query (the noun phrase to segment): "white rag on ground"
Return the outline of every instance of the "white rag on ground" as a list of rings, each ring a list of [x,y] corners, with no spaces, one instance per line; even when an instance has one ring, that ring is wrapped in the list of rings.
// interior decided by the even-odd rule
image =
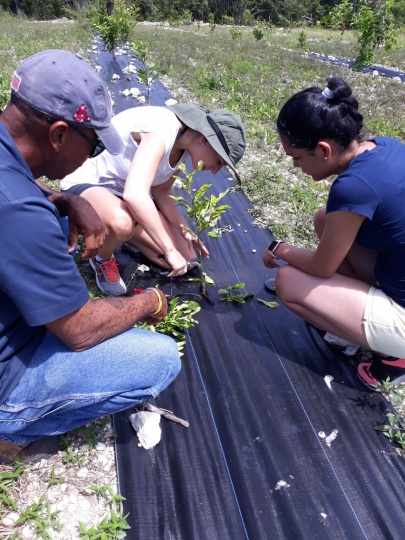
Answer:
[[[146,449],[152,448],[161,441],[161,434],[160,421],[161,415],[154,412],[144,411],[140,411],[129,416],[132,425],[137,434],[139,445]]]

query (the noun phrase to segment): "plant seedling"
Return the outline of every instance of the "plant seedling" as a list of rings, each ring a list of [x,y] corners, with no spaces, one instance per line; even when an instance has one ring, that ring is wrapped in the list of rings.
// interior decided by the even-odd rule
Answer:
[[[50,485],[64,484],[65,480],[63,477],[57,477],[55,473],[54,467],[52,467],[50,475],[48,479],[49,486]]]
[[[253,297],[255,295],[252,293],[244,293],[240,292],[245,286],[245,282],[239,282],[232,287],[228,285],[223,287],[218,290],[218,299],[221,301],[225,301],[239,303],[245,303],[246,299]]]
[[[111,504],[118,505],[122,501],[127,500],[123,496],[118,493],[115,493],[111,486],[107,484],[103,484],[101,485],[92,485],[87,488],[90,492],[94,492],[100,500],[105,499],[105,504],[108,505],[113,505]]]
[[[73,446],[68,446],[65,451],[62,452],[62,460],[64,464],[68,467],[74,467],[72,466],[82,467],[86,460],[86,455],[84,451],[80,449],[74,449]]]
[[[45,540],[52,540],[49,528],[60,529],[60,524],[57,519],[58,517],[59,511],[52,512],[49,503],[45,502],[45,493],[39,498],[38,502],[35,502],[31,505],[26,507],[24,511],[16,522],[16,525],[21,525],[26,523],[34,526],[36,537]]]
[[[122,501],[127,500],[118,493],[115,493],[112,487],[107,484],[89,486],[87,490],[96,494],[99,500],[105,499],[105,505],[111,507],[111,512],[109,516],[104,518],[101,523],[93,527],[87,528],[83,522],[79,521],[79,526],[82,540],[105,540],[121,539],[127,537],[125,530],[129,530],[130,527],[126,520],[129,514],[123,516],[123,508]]]
[[[129,514],[122,516],[122,508],[120,508],[118,513],[111,511],[110,517],[105,517],[99,525],[88,529],[84,523],[80,521],[79,525],[81,537],[82,540],[117,540],[125,538],[127,535],[125,531],[131,528],[126,519]]]
[[[154,81],[161,76],[159,66],[156,64],[147,64],[148,49],[144,41],[139,39],[130,45],[134,52],[136,57],[140,62],[140,66],[137,71],[138,78],[141,83],[146,87],[147,91],[147,100],[150,105],[150,91]]]
[[[11,497],[11,491],[20,477],[29,466],[20,462],[16,461],[13,466],[13,471],[11,472],[3,471],[5,472],[0,472],[0,508],[6,506],[15,511],[17,510],[17,501]]]
[[[262,30],[260,28],[256,27],[253,30],[253,34],[255,38],[257,41],[261,40],[264,36],[264,34]]]
[[[109,16],[107,9],[107,3],[104,1],[99,9],[90,10],[89,16],[92,23],[98,31],[104,43],[105,49],[113,54],[115,58],[115,48],[127,41],[132,30],[135,25],[138,16],[139,8],[134,5],[128,6],[126,0],[115,0],[113,10]]]
[[[197,243],[201,244],[201,235],[203,231],[214,228],[221,215],[226,209],[231,207],[227,205],[218,205],[219,201],[230,191],[228,189],[221,193],[217,197],[211,194],[208,198],[206,193],[212,184],[203,184],[197,191],[193,191],[193,180],[194,174],[200,171],[203,165],[201,160],[196,169],[190,173],[187,172],[184,162],[179,165],[179,170],[183,172],[185,178],[178,178],[182,181],[183,186],[190,196],[191,200],[181,196],[170,195],[177,203],[177,204],[184,207],[189,218],[193,221],[197,234]],[[201,252],[199,252],[199,260],[201,271],[201,294],[206,297],[206,285],[208,281],[206,275],[203,271],[203,257]],[[184,228],[194,236],[193,231],[187,227]]]
[[[382,432],[384,436],[388,438],[391,443],[395,442],[401,446],[401,448],[405,450],[405,418],[403,414],[403,397],[405,389],[405,384],[392,384],[389,377],[386,380],[381,382],[377,389],[377,391],[387,395],[390,401],[393,405],[395,409],[395,413],[389,412],[386,413],[387,423],[382,425],[376,426],[375,429]]]

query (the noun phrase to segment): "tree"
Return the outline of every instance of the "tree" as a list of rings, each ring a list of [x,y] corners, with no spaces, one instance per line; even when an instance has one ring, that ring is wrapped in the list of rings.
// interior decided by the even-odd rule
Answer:
[[[350,29],[353,23],[355,15],[353,4],[350,0],[343,0],[339,5],[334,6],[330,13],[329,17],[330,25],[334,30],[340,30],[342,34],[346,30]]]
[[[355,27],[358,38],[358,54],[354,64],[354,69],[361,69],[372,64],[374,56],[374,52],[378,47],[383,46],[388,50],[395,46],[396,42],[397,31],[394,26],[394,19],[392,11],[393,0],[378,0],[375,3],[370,0],[360,0],[360,4],[359,11],[354,20]]]
[[[104,44],[105,49],[114,54],[114,49],[128,40],[131,32],[137,21],[138,8],[134,5],[130,5],[126,0],[115,0],[111,13],[112,14],[108,14],[108,0],[102,0],[99,5],[99,9],[91,11],[89,14],[91,22],[99,32]]]

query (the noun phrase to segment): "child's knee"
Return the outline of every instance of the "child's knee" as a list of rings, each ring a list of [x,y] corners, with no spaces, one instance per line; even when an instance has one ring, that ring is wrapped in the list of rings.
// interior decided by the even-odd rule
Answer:
[[[292,285],[293,287],[295,268],[287,264],[283,266],[278,270],[275,282],[275,286],[278,297],[282,300],[287,297],[288,292],[291,291]]]
[[[115,235],[124,241],[129,239],[133,236],[135,227],[133,217],[121,210],[112,213],[110,217],[110,224],[109,228],[113,230]]]

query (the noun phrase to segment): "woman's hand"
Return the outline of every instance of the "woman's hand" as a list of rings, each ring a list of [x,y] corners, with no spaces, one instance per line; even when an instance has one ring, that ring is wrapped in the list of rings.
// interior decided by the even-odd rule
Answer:
[[[201,253],[205,258],[209,258],[209,252],[205,246],[201,241],[198,241],[197,237],[184,228],[181,229],[181,234],[184,239],[187,243],[190,250],[194,248],[196,251],[201,252]]]
[[[171,269],[167,277],[172,277],[179,276],[184,274],[188,271],[187,262],[185,258],[176,250],[172,250],[169,254],[165,255],[165,261],[170,265]]]
[[[270,268],[279,268],[280,264],[276,262],[277,258],[273,256],[267,248],[266,249],[262,255],[263,264],[267,267]]]

